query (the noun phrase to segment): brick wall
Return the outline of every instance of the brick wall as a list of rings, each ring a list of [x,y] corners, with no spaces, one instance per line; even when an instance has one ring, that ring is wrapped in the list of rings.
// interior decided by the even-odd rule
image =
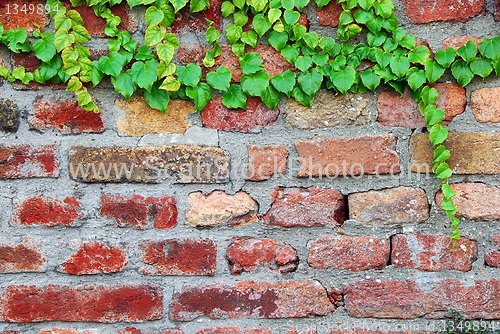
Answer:
[[[311,110],[284,98],[274,111],[250,97],[247,111],[226,109],[216,96],[200,114],[190,102],[172,100],[165,115],[149,109],[142,99],[123,100],[104,84],[93,92],[102,113],[94,114],[79,109],[73,95],[56,86],[25,85],[3,81],[0,93],[0,299],[0,333],[68,334],[131,333],[165,334],[376,333],[423,333],[441,329],[451,307],[470,319],[500,320],[500,127],[500,79],[474,80],[465,90],[446,78],[435,86],[440,94],[438,103],[445,111],[450,133],[447,145],[452,151],[450,165],[458,175],[452,177],[463,237],[457,244],[451,244],[449,223],[439,206],[442,196],[432,175],[425,176],[425,166],[432,158],[423,118],[408,93],[401,98],[386,87],[367,94],[336,96],[321,90]],[[395,0],[401,25],[434,51],[496,36],[500,31],[500,0],[447,1]],[[202,62],[205,16],[222,29],[228,24],[221,17],[219,1],[213,0],[211,9],[196,15],[180,12],[173,28],[181,43],[177,63]],[[340,7],[333,3],[317,11],[315,5],[308,6],[300,21],[311,29],[334,37]],[[117,6],[114,12],[122,17],[122,27],[140,36],[144,31],[143,10]],[[290,65],[268,46],[257,46],[267,70],[271,75],[290,69]],[[9,17],[0,9],[0,20],[6,28],[31,27],[32,21],[51,29],[45,16]],[[7,66],[37,67],[35,58],[0,52],[0,59]],[[216,64],[231,68],[234,78],[241,76],[237,60],[226,46]],[[99,38],[105,25],[87,9],[79,7],[92,34]],[[102,53],[102,41],[89,45],[95,55]]]

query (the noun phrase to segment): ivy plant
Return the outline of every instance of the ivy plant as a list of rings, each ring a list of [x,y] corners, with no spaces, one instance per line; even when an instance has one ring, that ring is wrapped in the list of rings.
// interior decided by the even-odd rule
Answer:
[[[191,13],[209,9],[209,0],[70,0],[73,7],[84,5],[92,7],[96,16],[105,19],[109,53],[97,60],[90,61],[90,50],[84,45],[92,38],[84,27],[84,21],[77,11],[66,9],[59,0],[47,0],[50,16],[54,21],[55,33],[41,32],[38,26],[31,39],[23,28],[5,31],[0,24],[0,42],[14,53],[33,51],[42,64],[31,74],[21,67],[9,71],[6,67],[0,67],[0,75],[10,81],[67,84],[67,90],[75,93],[80,106],[87,110],[98,112],[98,107],[88,90],[95,87],[107,76],[117,92],[128,99],[135,94],[142,94],[150,106],[165,112],[170,99],[179,98],[193,101],[197,111],[203,110],[215,91],[221,94],[221,102],[228,108],[246,108],[247,96],[258,97],[273,110],[284,95],[310,107],[319,89],[325,87],[337,94],[358,93],[375,90],[382,84],[388,85],[402,94],[408,86],[426,120],[430,141],[434,148],[433,171],[441,181],[440,186],[444,197],[441,207],[451,219],[454,232],[450,238],[457,240],[460,236],[453,200],[455,194],[448,183],[453,171],[446,162],[450,157],[450,152],[444,145],[448,132],[443,123],[444,111],[436,107],[438,92],[430,86],[449,71],[461,86],[467,86],[476,75],[485,78],[492,74],[500,75],[500,37],[485,39],[479,45],[470,41],[456,51],[452,48],[439,50],[432,59],[428,47],[416,45],[416,39],[399,26],[392,0],[336,0],[342,7],[336,39],[330,36],[320,36],[299,23],[301,12],[312,0],[225,0],[221,7],[222,15],[233,20],[224,30],[233,53],[239,59],[242,75],[239,83],[233,80],[230,70],[225,65],[213,68],[222,52],[219,42],[220,32],[207,20],[206,38],[208,47],[203,62],[204,67],[210,69],[204,78],[201,66],[194,64],[177,67],[172,61],[179,44],[176,36],[168,28],[174,23],[176,12],[187,7]],[[134,41],[128,32],[118,30],[122,19],[111,12],[111,7],[124,2],[130,7],[145,6],[146,33],[143,41]],[[264,70],[260,54],[252,51],[260,40],[265,39],[296,69],[271,76]],[[354,44],[348,42],[363,31],[367,32],[365,42]],[[333,0],[313,0],[320,9]]]

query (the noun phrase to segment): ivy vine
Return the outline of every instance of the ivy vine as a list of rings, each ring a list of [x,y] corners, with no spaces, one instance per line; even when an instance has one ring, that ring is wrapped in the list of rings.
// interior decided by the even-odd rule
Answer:
[[[333,37],[321,37],[315,32],[309,32],[299,21],[301,12],[311,0],[227,0],[222,3],[222,15],[233,20],[225,29],[225,35],[231,44],[232,51],[239,59],[242,75],[239,84],[233,80],[229,69],[223,65],[209,72],[202,81],[202,67],[193,63],[177,67],[173,62],[174,54],[179,45],[176,35],[169,31],[177,12],[188,5],[191,12],[198,12],[209,8],[209,0],[71,0],[72,6],[77,7],[84,4],[93,8],[95,15],[106,20],[105,32],[109,54],[94,61],[90,61],[90,51],[85,45],[91,38],[79,13],[65,8],[59,0],[48,0],[46,5],[54,22],[55,33],[41,32],[38,26],[30,39],[24,29],[4,31],[0,24],[0,42],[16,53],[33,51],[42,64],[31,74],[21,67],[9,71],[6,67],[0,67],[0,75],[10,81],[20,80],[25,84],[35,81],[39,83],[67,83],[67,90],[76,94],[79,105],[86,110],[98,112],[98,108],[87,89],[95,87],[105,76],[109,76],[116,91],[127,99],[137,92],[141,93],[150,106],[165,112],[170,99],[187,99],[193,101],[198,112],[211,100],[213,90],[220,91],[222,104],[229,108],[246,108],[247,96],[260,97],[265,104],[273,110],[284,95],[310,107],[318,91],[323,85],[336,93],[363,93],[376,88],[383,82],[402,94],[408,85],[426,121],[430,140],[434,148],[433,171],[441,181],[440,186],[444,196],[441,206],[451,220],[453,229],[452,239],[458,240],[460,236],[453,198],[454,194],[448,182],[453,172],[446,162],[450,157],[450,152],[443,144],[449,133],[443,124],[444,111],[435,105],[439,93],[429,86],[442,77],[448,68],[461,86],[465,86],[477,75],[484,78],[493,73],[500,75],[500,37],[485,39],[478,45],[471,41],[458,49],[439,50],[433,59],[427,46],[417,46],[415,37],[407,34],[398,24],[392,0],[335,0],[343,6],[337,33],[338,43]],[[127,31],[119,31],[121,18],[112,14],[110,8],[125,1],[130,8],[141,5],[147,6],[145,17],[147,27],[143,46],[133,39]],[[286,71],[271,78],[264,68],[259,54],[247,50],[256,47],[259,38],[265,38],[296,70]],[[219,42],[220,32],[207,20],[206,40],[209,46],[202,64],[208,68],[213,67],[216,59],[222,52]],[[366,28],[366,43],[351,44],[347,42]],[[319,10],[332,0],[314,0]],[[369,62],[369,68],[363,71],[356,70],[364,62]]]

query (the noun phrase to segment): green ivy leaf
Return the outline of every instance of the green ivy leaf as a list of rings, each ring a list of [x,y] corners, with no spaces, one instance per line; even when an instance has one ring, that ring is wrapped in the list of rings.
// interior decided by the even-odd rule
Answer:
[[[457,79],[458,83],[463,87],[470,83],[474,76],[474,74],[470,69],[468,64],[462,60],[458,58],[453,64],[451,68],[453,76]]]
[[[271,28],[271,24],[269,21],[269,19],[262,14],[256,14],[253,20],[253,26],[259,37],[261,37]]]
[[[296,74],[292,72],[287,70],[282,73],[283,74],[278,74],[273,77],[271,81],[273,86],[280,92],[284,93],[289,97],[295,85],[296,81]]]
[[[455,50],[456,49],[450,48],[443,50],[442,49],[437,51],[435,55],[435,59],[439,64],[445,68],[447,68],[452,64],[455,59],[457,54]]]
[[[426,117],[427,126],[429,127],[435,124],[442,122],[442,120],[445,115],[443,110],[438,108],[434,105],[428,105],[425,110],[425,119]]]
[[[170,1],[174,8],[176,14],[180,9],[181,9],[187,4],[188,0],[170,0]]]
[[[292,92],[292,96],[300,103],[307,107],[311,108],[313,100],[314,100],[314,96],[312,97],[308,95],[301,89],[299,85],[296,85],[293,90]]]
[[[365,10],[369,10],[374,4],[375,0],[359,0],[359,5]]]
[[[423,70],[419,70],[409,75],[407,81],[408,79],[408,84],[413,91],[415,91],[419,88],[426,82],[426,78],[425,71]]]
[[[142,45],[138,50],[135,56],[134,56],[136,60],[143,60],[154,59],[155,57],[150,47],[146,45]]]
[[[322,67],[326,65],[329,59],[329,55],[325,53],[321,52],[312,56],[312,59],[315,64],[320,67]]]
[[[255,8],[256,12],[261,12],[266,6],[268,1],[266,0],[249,0],[249,4],[253,7]]]
[[[295,40],[299,40],[303,38],[306,34],[307,33],[307,29],[303,26],[297,23],[296,23],[293,28],[293,32],[294,38]]]
[[[300,17],[300,13],[296,11],[288,9],[286,10],[285,11],[283,17],[286,24],[290,25],[288,26],[293,26],[298,21]]]
[[[264,66],[262,66],[261,59],[260,55],[254,52],[251,52],[240,58],[240,63],[241,69],[243,74],[252,74],[264,69]]]
[[[235,43],[237,44],[232,44],[232,50],[235,55],[239,57],[242,57],[244,54],[245,44],[241,43]]]
[[[159,43],[163,40],[164,36],[164,35],[161,30],[158,26],[149,26],[146,31],[145,37],[145,41],[147,46],[151,46],[155,45]]]
[[[178,76],[178,80],[183,84],[187,86],[193,86],[197,85],[200,80],[202,76],[202,71],[200,66],[196,64],[192,63],[190,63],[186,65],[188,66],[181,66],[177,68],[176,72]]]
[[[86,90],[83,90],[79,92],[77,97],[78,105],[81,106],[83,106],[92,103],[92,99],[90,95]]]
[[[135,62],[132,66],[130,74],[134,82],[140,87],[145,89],[150,93],[153,85],[157,80],[157,69],[159,65],[158,61],[154,59],[151,59],[144,62],[140,61]]]
[[[84,43],[90,40],[91,38],[88,32],[84,27],[80,25],[77,25],[73,27],[72,35],[73,33],[75,40],[75,41],[80,43]]]
[[[117,92],[121,94],[128,100],[132,95],[136,89],[136,85],[132,79],[132,78],[129,73],[123,72],[121,72],[115,79],[114,76],[111,80],[114,87],[116,91]]]
[[[268,13],[268,19],[271,24],[275,23],[281,16],[282,13],[281,10],[275,8],[271,8]]]
[[[285,47],[287,43],[288,39],[288,33],[284,32],[279,33],[279,32],[272,30],[269,35],[268,40],[272,47],[274,48],[278,51],[282,51]]]
[[[69,34],[67,30],[58,30],[55,35],[54,40],[54,44],[57,50],[57,52],[60,52],[65,48],[71,45],[75,42],[75,37],[71,34]]]
[[[295,0],[295,6],[301,13],[303,9],[303,8],[307,6],[309,4],[310,0]]]
[[[151,92],[147,91],[144,92],[144,97],[146,101],[151,107],[159,110],[165,113],[167,107],[170,101],[170,97],[169,93],[165,90],[159,88],[161,84],[161,81],[157,81],[152,87]]]
[[[323,81],[323,75],[314,68],[310,71],[305,73],[301,73],[298,77],[298,82],[303,92],[309,96],[314,97],[316,93],[320,88]]]
[[[190,87],[186,87],[186,95],[194,100],[195,107],[198,112],[202,110],[210,100],[212,96],[212,92],[210,86],[203,82],[202,82],[197,85]]]
[[[281,97],[281,93],[275,89],[272,85],[269,85],[263,92],[261,98],[264,103],[272,110],[274,110],[277,106],[280,101]]]
[[[164,15],[164,18],[162,22],[160,23],[167,27],[171,26],[175,20],[175,11],[173,7],[169,5],[164,5],[159,9],[161,9]]]
[[[408,58],[406,57],[392,57],[390,61],[390,67],[393,73],[399,77],[403,77],[406,74],[410,67],[410,62]]]
[[[33,43],[33,49],[35,53],[36,57],[44,62],[49,62],[56,53],[56,48],[54,44],[54,36],[50,35],[51,34],[45,35],[45,33],[41,40],[40,38]]]
[[[224,66],[220,66],[216,71],[212,71],[208,73],[207,74],[206,79],[208,83],[212,88],[225,91],[229,89],[230,85],[231,77],[231,73],[228,68]]]
[[[299,54],[299,50],[297,46],[295,45],[289,45],[287,46],[281,50],[281,54],[284,58],[284,59],[288,61],[289,63],[294,64]]]
[[[181,83],[176,79],[172,76],[167,76],[162,83],[159,88],[159,89],[167,91],[177,92],[180,88],[181,87]]]
[[[476,58],[470,64],[470,68],[473,73],[485,78],[493,71],[493,67],[490,60],[486,59]]]
[[[357,74],[356,70],[352,67],[350,66],[345,67],[343,70],[338,72],[334,72],[331,77],[331,80],[336,88],[342,93],[345,94],[353,85],[356,79],[356,74]]]
[[[242,33],[241,40],[242,42],[251,46],[255,48],[257,41],[257,35],[254,31],[250,30],[251,31],[244,32]]]
[[[247,98],[240,85],[231,85],[228,90],[223,93],[221,100],[222,104],[228,108],[235,109],[237,108],[246,109],[246,104]]]
[[[427,86],[425,87],[424,87],[422,91],[421,98],[425,105],[427,106],[432,104],[436,102],[438,97],[438,93],[436,89],[435,88],[431,88]]]
[[[448,130],[441,125],[439,124],[434,124],[430,130],[429,137],[433,146],[441,144],[447,138],[448,134]]]
[[[65,61],[63,69],[64,73],[71,76],[76,74],[80,71],[80,67],[77,61],[72,59],[67,59],[69,60]]]
[[[429,60],[430,53],[429,49],[425,46],[421,45],[409,52],[408,57],[409,61],[413,63],[418,63],[424,65],[426,65],[425,64],[428,58]]]
[[[456,196],[456,193],[452,190],[450,185],[445,183],[441,187],[441,189],[443,193],[443,197],[446,199],[451,199],[452,197]]]
[[[425,64],[425,71],[426,77],[430,84],[436,81],[440,78],[441,78],[445,71],[445,68],[444,68],[432,59],[428,59]]]
[[[313,32],[305,34],[303,38],[305,42],[310,48],[315,49],[318,44],[319,40],[319,37],[317,33],[316,32]]]
[[[380,0],[374,2],[373,6],[375,9],[376,14],[383,17],[384,19],[388,19],[394,11],[394,5],[392,1],[393,0]]]
[[[123,57],[117,52],[113,51],[111,52],[110,52],[108,56],[104,56],[99,59],[99,68],[103,73],[116,77],[121,72],[124,65],[124,61]]]
[[[242,32],[242,27],[234,24],[231,24],[226,27],[226,36],[231,44],[235,44],[241,38]]]
[[[377,34],[370,31],[367,34],[367,41],[370,47],[377,47],[382,45],[385,41],[387,37],[387,35],[383,32],[381,32]]]
[[[150,6],[146,11],[145,15],[146,25],[148,26],[152,26],[160,24],[163,20],[164,18],[164,14],[162,10],[160,10],[154,6]]]
[[[44,84],[48,80],[54,77],[62,67],[62,61],[59,55],[55,55],[57,56],[52,57],[49,62],[42,62],[39,68],[34,71],[34,79],[38,82]]]
[[[167,63],[172,61],[175,51],[176,48],[174,47],[170,44],[162,43],[163,44],[159,44],[156,46],[158,57],[159,59]]]
[[[296,68],[297,68],[302,72],[306,72],[312,65],[313,62],[311,57],[309,56],[298,56],[294,64]]]
[[[268,86],[270,77],[265,71],[262,70],[250,75],[244,74],[241,78],[241,86],[244,92],[252,96],[261,96],[264,91]]]
[[[103,73],[102,72],[99,68],[99,62],[97,61],[93,61],[93,65],[94,65],[90,73],[93,86],[94,87],[98,84],[99,84],[103,77]]]
[[[206,38],[208,43],[211,44],[215,43],[218,39],[219,39],[220,35],[219,31],[214,27],[213,26],[209,26],[206,32]]]
[[[77,76],[72,76],[68,82],[66,89],[66,91],[75,92],[79,90],[83,87],[82,83],[78,78]]]
[[[235,8],[234,4],[230,1],[224,1],[222,4],[221,9],[223,17],[227,17],[235,12]]]
[[[239,26],[245,26],[248,21],[248,17],[246,13],[241,11],[237,11],[239,12],[235,12],[233,16],[234,21],[234,25],[235,24]]]
[[[281,4],[284,9],[288,9],[291,10],[295,7],[295,3],[294,0],[281,0]]]
[[[446,161],[447,160],[450,158],[450,151],[446,149],[444,145],[439,145],[434,151],[434,156],[433,163],[442,162]]]
[[[411,50],[415,48],[416,46],[416,40],[414,36],[410,35],[406,35],[399,43],[401,46]]]
[[[381,81],[381,78],[375,73],[373,69],[369,69],[365,71],[360,75],[360,76],[363,83],[368,89],[373,91],[374,90],[378,87]]]
[[[452,170],[450,169],[448,164],[443,162],[444,163],[440,163],[435,172],[435,176],[438,178],[442,179],[446,179],[452,176]],[[453,208],[451,207],[447,208],[449,209]]]
[[[481,54],[485,57],[493,60],[498,59],[500,58],[500,36],[498,36],[492,39],[484,39],[481,43],[479,47],[479,50]]]
[[[465,45],[461,47],[457,50],[457,54],[465,61],[469,64],[476,56],[478,48],[476,43],[472,41],[468,41]]]

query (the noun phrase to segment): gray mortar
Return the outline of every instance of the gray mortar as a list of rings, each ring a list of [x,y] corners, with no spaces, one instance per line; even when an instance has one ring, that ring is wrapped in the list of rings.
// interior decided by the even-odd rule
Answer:
[[[259,222],[241,227],[220,226],[212,228],[198,229],[185,225],[185,214],[188,209],[187,198],[190,192],[201,191],[205,193],[220,189],[232,194],[241,190],[250,194],[260,205],[260,214],[264,214],[270,207],[271,193],[276,186],[297,187],[322,187],[336,189],[346,195],[356,192],[400,186],[420,187],[427,193],[429,203],[433,204],[438,181],[431,177],[418,180],[414,174],[409,177],[407,168],[403,168],[401,177],[383,180],[368,176],[360,178],[310,179],[276,176],[265,182],[252,182],[245,180],[246,171],[240,172],[228,184],[200,185],[176,185],[169,182],[158,184],[95,184],[76,183],[68,175],[68,154],[70,147],[75,145],[92,146],[157,146],[175,144],[199,144],[218,145],[230,153],[232,166],[247,162],[247,145],[284,145],[289,149],[291,158],[298,156],[293,142],[318,138],[346,138],[392,134],[398,138],[397,151],[402,161],[409,161],[408,145],[412,130],[380,126],[374,122],[364,127],[337,127],[306,131],[289,128],[285,121],[284,99],[279,105],[282,111],[276,123],[265,128],[258,134],[221,132],[202,128],[199,113],[188,116],[193,125],[186,135],[147,135],[141,138],[124,136],[116,130],[115,122],[122,114],[114,106],[114,102],[121,97],[109,88],[92,92],[100,105],[106,129],[102,134],[63,135],[57,131],[30,131],[27,120],[38,97],[53,98],[74,98],[72,93],[44,88],[38,91],[15,90],[10,83],[3,81],[0,98],[8,98],[17,104],[22,116],[19,130],[14,134],[1,134],[2,143],[8,145],[30,144],[34,145],[55,144],[59,146],[60,174],[58,179],[43,178],[14,180],[0,180],[0,235],[2,239],[27,236],[44,241],[44,254],[48,261],[45,273],[1,274],[0,279],[0,290],[10,285],[44,285],[51,284],[79,286],[89,284],[113,285],[118,284],[149,284],[162,286],[164,295],[164,316],[160,320],[134,324],[121,323],[117,324],[47,322],[22,324],[0,323],[0,330],[19,330],[23,333],[38,333],[39,329],[56,328],[97,329],[107,334],[126,327],[153,330],[180,328],[187,334],[203,328],[226,326],[249,328],[270,328],[275,333],[285,333],[293,324],[300,329],[317,327],[323,334],[325,328],[358,321],[360,325],[366,320],[350,318],[343,307],[328,316],[303,319],[246,319],[214,320],[204,317],[186,323],[169,320],[169,303],[174,292],[179,292],[185,284],[210,284],[218,282],[298,280],[319,280],[328,290],[332,287],[340,289],[342,284],[365,279],[430,281],[446,278],[456,278],[467,284],[473,283],[473,279],[486,279],[499,278],[499,269],[484,267],[484,255],[496,248],[490,240],[491,236],[500,232],[499,222],[472,222],[463,219],[460,228],[464,236],[477,238],[478,258],[470,272],[445,271],[438,273],[429,273],[411,269],[396,269],[390,266],[382,270],[370,270],[357,273],[335,270],[317,270],[307,266],[307,243],[323,235],[336,235],[336,228],[318,227],[289,229],[265,226]],[[155,239],[208,237],[218,243],[217,274],[213,277],[191,276],[147,276],[139,274],[141,263],[137,244],[144,240]],[[100,217],[100,195],[113,192],[126,198],[134,192],[145,197],[168,195],[176,197],[179,214],[177,227],[169,230],[118,228],[113,219]],[[225,259],[225,250],[234,236],[249,236],[282,239],[298,250],[300,262],[296,272],[284,275],[274,273],[260,267],[255,273],[232,275]],[[59,197],[76,196],[86,217],[78,220],[79,227],[10,227],[10,214],[13,200],[35,193],[42,193]],[[73,252],[67,245],[72,240],[82,241],[97,240],[117,244],[129,243],[129,264],[121,273],[77,276],[60,273],[56,268]],[[486,16],[474,18],[465,24],[437,23],[412,25],[402,13],[402,1],[396,1],[397,15],[407,32],[429,42],[434,51],[439,50],[441,41],[453,36],[466,35],[489,38],[499,35],[500,23],[493,21],[493,0],[488,0]],[[386,238],[398,233],[450,234],[447,217],[432,204],[429,220],[417,225],[369,228],[349,219],[343,226],[346,235],[365,235]],[[500,78],[491,77],[485,80],[476,79],[466,88],[468,105],[464,114],[457,117],[448,127],[452,131],[498,132],[500,128],[498,124],[478,124],[470,111],[470,95],[473,90],[485,87],[500,86]],[[396,331],[418,328],[422,330],[430,323],[442,327],[442,322],[420,318],[414,320],[366,319],[367,324]],[[451,182],[482,182],[492,185],[500,185],[499,175],[453,175]],[[335,29],[318,27],[312,4],[304,10],[309,13],[310,29],[318,32],[323,36],[335,36]],[[197,44],[205,38],[182,33],[178,39],[184,44]],[[371,93],[369,110],[376,120],[376,98],[384,88]],[[138,39],[144,34],[145,25],[140,21],[138,31],[132,36]],[[106,44],[102,41],[93,42],[92,47],[102,47]],[[144,14],[141,9],[133,9],[136,15]],[[288,169],[299,167],[289,162]],[[224,20],[223,30],[230,22]]]

